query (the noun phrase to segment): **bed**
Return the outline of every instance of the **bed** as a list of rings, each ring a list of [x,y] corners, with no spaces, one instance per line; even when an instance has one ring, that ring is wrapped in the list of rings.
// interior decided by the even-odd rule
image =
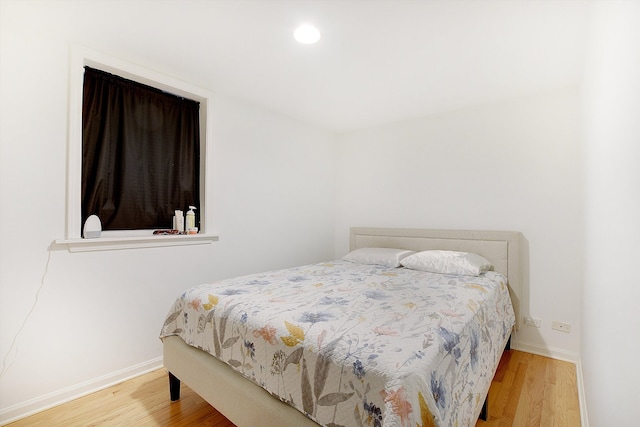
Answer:
[[[237,278],[191,288],[178,298],[167,315],[161,334],[165,367],[169,372],[171,400],[178,399],[181,380],[238,426],[369,425],[373,426],[438,425],[474,425],[485,404],[488,391],[503,349],[509,342],[512,328],[518,328],[520,294],[519,232],[499,231],[351,228],[350,251],[368,248],[392,248],[418,252],[429,250],[462,251],[480,255],[490,262],[493,270],[473,277],[430,273],[402,267],[339,260]],[[427,276],[442,299],[436,305],[434,295],[423,296],[422,280]],[[249,304],[248,289],[257,289],[260,300]],[[483,308],[485,293],[490,299]],[[221,314],[237,316],[230,320]],[[474,330],[464,330],[472,323]]]

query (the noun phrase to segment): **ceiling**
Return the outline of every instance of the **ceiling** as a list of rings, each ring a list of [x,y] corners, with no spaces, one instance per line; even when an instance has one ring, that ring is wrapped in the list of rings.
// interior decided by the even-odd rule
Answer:
[[[589,4],[583,1],[484,0],[414,1],[392,0],[320,0],[302,1],[257,0],[251,1],[229,0],[139,1],[95,1],[70,3],[74,16],[82,15],[81,41],[90,46],[189,81],[218,93],[236,96],[333,132],[342,132],[574,85],[581,79]],[[322,33],[322,39],[315,45],[298,44],[292,37],[293,30],[304,21],[314,23]]]

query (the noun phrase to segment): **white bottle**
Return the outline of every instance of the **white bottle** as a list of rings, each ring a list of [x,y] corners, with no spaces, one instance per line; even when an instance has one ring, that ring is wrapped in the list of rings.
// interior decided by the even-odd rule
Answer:
[[[183,212],[179,210],[175,210],[174,225],[175,229],[179,232],[183,232],[184,230],[184,223]]]
[[[189,210],[186,214],[186,224],[185,231],[189,232],[190,231],[195,229],[195,214],[194,210],[197,207],[193,206],[189,206]]]

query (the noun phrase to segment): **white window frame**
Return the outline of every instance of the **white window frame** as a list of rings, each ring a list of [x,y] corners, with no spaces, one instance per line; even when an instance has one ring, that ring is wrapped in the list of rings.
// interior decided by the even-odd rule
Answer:
[[[212,205],[206,189],[207,177],[211,172],[213,96],[209,91],[180,80],[102,53],[80,46],[72,46],[70,58],[68,150],[67,173],[67,203],[65,239],[58,239],[55,243],[68,245],[69,251],[87,251],[198,244],[209,243],[219,239],[211,230]],[[187,98],[200,102],[200,134],[201,138],[200,173],[200,229],[198,235],[180,235],[154,236],[151,230],[140,230],[103,232],[100,238],[90,239],[83,239],[81,235],[82,224],[81,209],[82,151],[82,110],[84,71],[86,65]]]

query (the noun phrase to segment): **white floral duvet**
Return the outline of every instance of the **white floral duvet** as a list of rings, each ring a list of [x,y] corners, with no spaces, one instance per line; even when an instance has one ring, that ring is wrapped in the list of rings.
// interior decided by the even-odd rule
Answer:
[[[293,406],[321,425],[332,426],[473,426],[515,321],[504,275],[489,271],[478,277],[435,274],[401,268],[356,264],[340,260],[236,278],[198,286],[188,290],[175,301],[162,328],[161,338],[177,334],[188,344],[212,354],[283,401]]]

